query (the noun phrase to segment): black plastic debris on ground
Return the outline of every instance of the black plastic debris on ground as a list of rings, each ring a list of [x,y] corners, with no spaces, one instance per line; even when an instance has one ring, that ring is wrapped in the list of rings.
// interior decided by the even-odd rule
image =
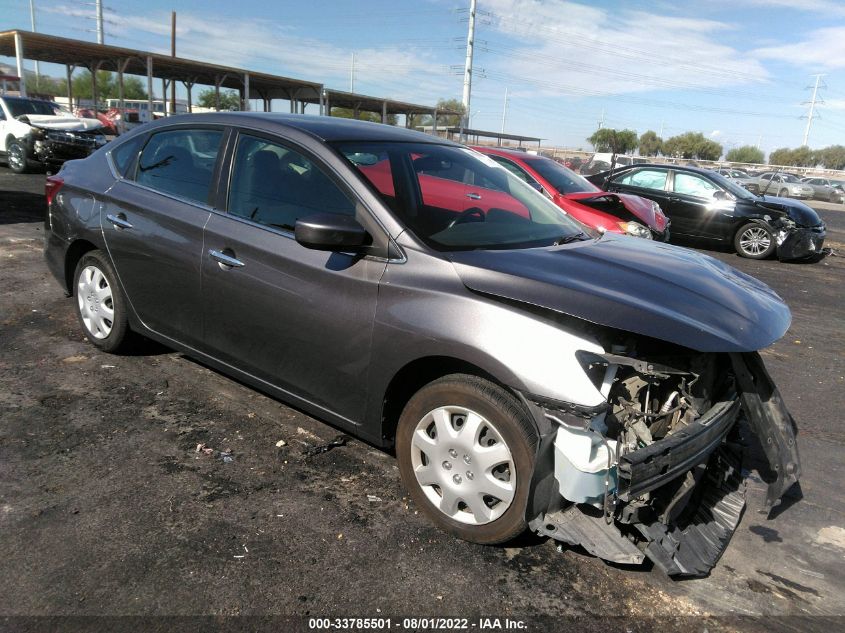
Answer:
[[[329,442],[324,444],[308,448],[303,451],[303,455],[307,457],[312,457],[329,451],[337,447],[346,446],[351,437],[342,433]]]

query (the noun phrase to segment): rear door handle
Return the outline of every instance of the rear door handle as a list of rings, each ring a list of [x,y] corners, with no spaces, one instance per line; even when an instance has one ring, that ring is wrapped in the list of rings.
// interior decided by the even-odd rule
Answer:
[[[210,257],[215,260],[223,267],[227,269],[235,267],[243,267],[245,264],[240,260],[231,255],[210,248],[209,253]]]
[[[108,214],[106,219],[113,224],[117,229],[132,229],[133,225],[128,222],[123,214],[116,215]]]

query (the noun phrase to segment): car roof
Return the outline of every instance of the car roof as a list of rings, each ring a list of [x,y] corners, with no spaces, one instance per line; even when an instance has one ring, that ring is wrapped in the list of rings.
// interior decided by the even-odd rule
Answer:
[[[279,131],[284,128],[294,128],[310,134],[326,142],[346,141],[407,142],[427,143],[459,146],[453,142],[434,136],[413,130],[379,123],[334,117],[312,115],[252,112],[215,112],[199,114],[183,114],[158,120],[150,124],[146,129],[175,124],[196,123],[207,124],[242,125],[259,128],[263,128],[267,131]]]
[[[471,149],[484,153],[497,154],[510,157],[517,159],[528,159],[535,158],[533,159],[546,158],[535,154],[529,154],[528,152],[510,148],[506,148],[485,146],[471,146]]]

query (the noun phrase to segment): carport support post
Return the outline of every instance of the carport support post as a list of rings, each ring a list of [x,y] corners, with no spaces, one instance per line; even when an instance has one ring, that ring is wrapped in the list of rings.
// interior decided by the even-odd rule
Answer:
[[[382,123],[385,124],[387,123],[387,102],[383,100],[382,107]]]
[[[162,93],[163,111],[165,117],[169,116],[168,112],[167,89],[168,82],[167,82],[166,78],[162,77]]]
[[[97,72],[99,69],[101,62],[93,63],[89,66],[89,70],[92,76],[92,92],[93,108],[96,116],[97,111],[99,96],[97,78]]]
[[[118,133],[122,133],[125,132],[125,105],[124,82],[124,72],[130,60],[128,59],[118,61],[118,83],[119,101],[120,121]]]
[[[14,37],[17,74],[19,78],[19,92],[22,97],[27,97],[26,87],[24,62],[24,53],[22,37],[20,33],[16,31]]]
[[[249,101],[250,97],[250,77],[249,73],[244,73],[244,94],[243,105],[242,107],[243,111],[250,111],[250,105]]]
[[[68,106],[71,111],[73,108],[73,100],[72,77],[73,71],[75,66],[66,63],[66,72],[67,90]]]
[[[153,121],[153,61],[152,56],[147,56],[147,77],[148,99],[148,111],[149,121]]]
[[[432,126],[432,134],[437,137],[437,120],[438,112],[436,107],[433,111]]]

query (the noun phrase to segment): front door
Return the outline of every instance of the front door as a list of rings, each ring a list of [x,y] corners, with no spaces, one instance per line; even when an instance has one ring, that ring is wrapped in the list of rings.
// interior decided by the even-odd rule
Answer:
[[[696,174],[676,171],[670,187],[672,191],[667,213],[672,219],[673,232],[711,239],[725,239],[730,235],[733,222],[735,202],[729,199],[726,192],[716,184],[705,178]]]
[[[359,255],[311,250],[294,241],[293,230],[297,219],[316,213],[367,214],[350,192],[318,165],[318,161],[293,147],[271,138],[240,134],[233,159],[226,214],[213,213],[205,230],[205,248],[202,259],[204,328],[207,348],[210,354],[284,390],[354,422],[362,420],[366,401],[366,381],[379,282],[387,263]]]

